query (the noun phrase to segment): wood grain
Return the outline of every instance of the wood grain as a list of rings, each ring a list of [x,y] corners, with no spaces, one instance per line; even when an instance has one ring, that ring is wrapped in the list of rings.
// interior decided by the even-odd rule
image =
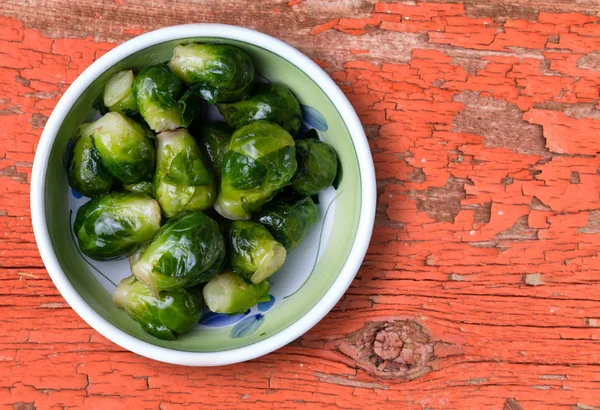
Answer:
[[[0,12],[0,329],[0,406],[10,409],[169,409],[186,408],[433,409],[600,409],[600,260],[599,143],[600,119],[600,6],[596,0],[515,0],[448,2],[401,2],[292,0],[288,2],[91,0],[4,0]],[[61,298],[44,269],[34,242],[29,213],[29,182],[34,151],[45,121],[65,89],[91,62],[122,41],[154,28],[189,22],[220,22],[252,27],[285,40],[317,61],[342,88],[359,114],[369,138],[378,177],[378,208],[373,240],[360,272],[342,301],[319,325],[289,346],[260,359],[239,365],[205,369],[171,366],[144,359],[115,346],[87,326]]]

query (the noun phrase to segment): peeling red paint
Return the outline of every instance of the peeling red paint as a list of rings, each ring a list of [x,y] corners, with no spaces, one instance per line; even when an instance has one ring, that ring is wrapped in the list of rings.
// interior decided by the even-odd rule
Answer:
[[[155,363],[124,351],[92,331],[64,302],[44,270],[34,241],[28,207],[32,160],[42,126],[61,95],[82,70],[121,41],[161,25],[183,23],[189,7],[130,1],[95,6],[87,17],[102,20],[111,9],[127,14],[133,21],[100,28],[53,26],[59,12],[46,10],[35,18],[45,35],[12,18],[0,17],[0,228],[0,363],[0,408],[171,408],[188,407],[361,409],[372,405],[378,408],[584,408],[599,407],[597,371],[600,360],[593,347],[600,338],[600,301],[597,290],[600,283],[600,139],[600,25],[597,16],[556,10],[585,10],[586,4],[513,0],[510,7],[489,2],[449,3],[422,2],[362,3],[360,11],[326,2],[281,2],[267,6],[222,2],[196,6],[191,22],[200,16],[255,27],[290,41],[328,71],[346,94],[362,120],[371,146],[378,178],[378,208],[372,242],[360,272],[341,303],[320,324],[293,344],[254,362],[216,369],[190,369]],[[402,323],[427,332],[415,350],[398,328],[364,336],[369,323]],[[279,18],[265,20],[263,11],[276,7]],[[370,349],[367,362],[352,334]],[[33,21],[23,11],[20,21]],[[406,382],[409,371],[417,378]]]

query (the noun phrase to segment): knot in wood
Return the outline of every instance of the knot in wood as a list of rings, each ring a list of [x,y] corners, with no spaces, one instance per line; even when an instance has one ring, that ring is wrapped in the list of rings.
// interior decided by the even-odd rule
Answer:
[[[431,371],[431,365],[434,359],[434,342],[430,342],[430,337],[426,329],[413,320],[398,320],[396,321],[376,322],[366,323],[363,328],[347,336],[345,340],[339,346],[341,351],[356,360],[358,366],[371,373],[381,377],[391,377],[413,379]]]
[[[396,359],[400,355],[402,348],[404,344],[401,339],[399,333],[392,331],[386,330],[382,330],[377,333],[375,338],[374,345],[374,352],[382,359],[387,360],[391,360]]]

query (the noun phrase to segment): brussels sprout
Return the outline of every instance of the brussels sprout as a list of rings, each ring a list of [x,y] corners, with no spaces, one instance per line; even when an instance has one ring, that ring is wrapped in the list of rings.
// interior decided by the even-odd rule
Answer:
[[[78,209],[74,225],[74,231],[78,239],[79,247],[84,254],[94,259],[101,260],[109,260],[124,256],[130,253],[141,244],[151,239],[160,227],[161,219],[160,207],[157,201],[146,195],[133,193],[112,193],[101,197],[92,199]]]
[[[114,179],[102,164],[100,156],[93,144],[90,131],[94,125],[88,123],[79,127],[77,137],[68,166],[68,177],[71,187],[87,197],[95,197],[110,192]]]
[[[108,110],[121,113],[127,115],[131,115],[137,113],[138,111],[135,99],[132,91],[132,87],[134,82],[134,73],[130,70],[124,70],[113,75],[108,81],[105,86],[103,94],[103,101]]]
[[[223,216],[229,219],[250,219],[250,214],[272,198],[278,190],[289,183],[297,168],[294,141],[290,134],[282,128],[274,124],[264,121],[256,121],[237,130],[232,136],[228,151],[225,156],[222,172],[221,189],[214,208]]]
[[[256,222],[248,221],[236,221],[231,223],[228,234],[227,241],[231,268],[234,273],[246,280],[253,283],[258,283],[268,278],[282,266],[285,261],[286,255],[286,250],[280,243],[276,241],[266,228]]]
[[[195,85],[187,90],[178,102],[181,113],[181,117],[182,125],[187,128],[199,117],[203,117],[207,110],[207,103],[203,96],[202,91],[199,85]]]
[[[144,331],[157,338],[167,340],[174,340],[177,334],[181,334],[190,330],[199,320],[202,310],[202,298],[200,292],[181,289],[169,291],[154,292],[133,275],[122,280],[117,287],[113,295],[113,300],[116,306],[124,309],[128,315],[139,323]]]
[[[283,85],[273,84],[255,84],[251,94],[248,98],[240,101],[227,104],[218,104],[218,108],[227,123],[232,127],[236,129],[248,124],[253,121],[260,120],[266,120],[278,124],[288,131],[292,136],[296,135],[300,127],[302,116],[301,109],[298,101],[291,91]]]
[[[262,302],[266,302],[270,300],[269,293],[269,283],[265,281],[255,284],[249,284],[228,270],[218,275],[204,286],[203,291],[204,300],[210,310],[214,312],[228,314],[243,313],[256,304]]]
[[[282,244],[286,249],[288,253],[295,249],[302,241],[306,235],[310,226],[315,223],[318,217],[317,207],[309,196],[304,198],[296,201],[290,200],[279,200],[266,204],[255,216],[255,220],[259,222],[266,227],[276,240]]]
[[[124,185],[124,189],[127,191],[132,192],[150,195],[154,194],[153,193],[153,185],[152,181],[144,180],[134,184],[130,184]]]
[[[223,122],[212,122],[203,125],[198,131],[195,136],[199,146],[209,160],[215,174],[220,178],[222,166],[225,154],[227,152],[233,131],[228,125]]]
[[[295,191],[304,196],[314,195],[332,184],[337,174],[338,161],[336,151],[329,145],[316,139],[304,139],[296,141],[296,158],[298,162],[298,167],[297,172],[292,181],[292,187]]]
[[[102,94],[99,94],[92,104],[92,108],[96,110],[102,115],[107,114],[105,113],[109,112],[108,108],[105,106]]]
[[[179,45],[175,48],[174,53],[169,63],[169,68],[188,85],[200,84],[204,97],[209,103],[237,101],[245,97],[252,87],[254,79],[254,66],[250,57],[241,49],[232,45],[218,44],[194,44]]]
[[[222,270],[225,260],[225,243],[218,224],[213,220],[201,212],[187,212],[169,220],[156,234],[150,243],[132,255],[130,259],[131,269],[135,276],[155,291],[179,289],[192,286],[211,280],[216,274]]]
[[[157,167],[154,177],[154,196],[158,200],[165,215],[170,217],[183,210],[202,210],[211,206],[216,196],[215,187],[211,174],[201,160],[201,154],[194,139],[185,129],[160,133],[157,137]]]
[[[133,91],[140,114],[148,124],[150,128],[156,132],[160,132],[168,130],[172,130],[183,126],[182,115],[180,107],[178,103],[184,92],[182,83],[169,69],[166,65],[154,65],[141,70],[135,79],[133,86]]]
[[[124,184],[136,183],[145,178],[149,177],[154,167],[155,156],[154,143],[151,132],[146,128],[121,114],[114,112],[109,112],[86,128],[86,133],[90,134],[104,166],[109,173]]]

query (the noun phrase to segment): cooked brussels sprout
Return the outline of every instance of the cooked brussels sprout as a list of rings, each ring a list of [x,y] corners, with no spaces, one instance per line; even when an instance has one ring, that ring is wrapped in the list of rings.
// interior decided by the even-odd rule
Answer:
[[[106,107],[104,103],[103,94],[99,94],[92,104],[92,108],[96,110],[102,115],[107,114],[105,113],[109,112],[108,108]]]
[[[250,57],[241,49],[232,45],[218,44],[199,44],[194,43],[177,46],[169,63],[169,68],[188,85],[198,84],[202,90],[204,98],[211,103],[236,101],[245,97],[252,87],[254,79],[254,66]]]
[[[77,137],[68,166],[68,177],[70,186],[83,195],[89,197],[95,197],[110,192],[114,179],[112,175],[107,171],[103,165],[99,154],[93,144],[90,131],[94,125],[88,123],[79,127]]]
[[[230,225],[227,240],[231,268],[233,272],[244,279],[253,283],[258,283],[268,278],[282,266],[286,257],[286,250],[280,243],[276,241],[266,228],[258,223],[250,221],[235,221]]]
[[[174,340],[177,335],[189,331],[199,320],[202,310],[202,297],[199,291],[181,289],[168,291],[154,292],[133,275],[122,280],[117,287],[113,295],[113,300],[116,306],[124,309],[128,315],[139,323],[144,331],[157,338],[167,340]]]
[[[202,162],[201,154],[192,136],[184,128],[179,130],[163,132],[157,136],[157,167],[154,177],[154,196],[158,200],[165,215],[170,217],[183,210],[202,210],[211,206],[216,196],[215,185],[211,174]]]
[[[248,124],[253,121],[260,120],[265,120],[278,124],[288,131],[292,136],[296,135],[300,127],[302,116],[301,109],[298,101],[291,91],[283,85],[275,84],[255,84],[249,97],[238,102],[218,104],[218,108],[228,125],[236,129]]]
[[[304,139],[296,141],[296,157],[298,164],[297,172],[292,181],[292,186],[295,191],[304,196],[313,195],[330,186],[333,182],[337,173],[338,161],[336,151],[329,145],[316,139]]]
[[[203,125],[198,131],[195,136],[200,148],[204,153],[206,158],[208,158],[215,174],[220,178],[222,166],[225,154],[227,152],[233,131],[225,122],[212,122]]]
[[[255,284],[249,284],[228,270],[218,275],[204,286],[203,291],[204,300],[210,310],[217,313],[231,314],[238,313],[243,313],[256,304],[262,302],[266,302],[270,300],[268,292],[269,290],[269,283],[265,281]]]
[[[150,176],[154,166],[155,156],[154,143],[151,132],[146,128],[123,115],[115,112],[109,112],[95,122],[91,123],[86,131],[90,134],[104,166],[108,172],[124,184],[132,184]]]
[[[134,253],[130,259],[131,269],[135,276],[155,291],[178,289],[191,286],[211,280],[216,274],[222,270],[225,260],[225,244],[223,236],[217,223],[202,212],[187,212],[171,219],[157,232],[152,241],[138,252]]]
[[[196,85],[187,90],[178,102],[181,113],[182,126],[187,127],[191,125],[193,121],[205,115],[207,108],[207,103],[203,96],[203,94],[200,86]]]
[[[146,195],[133,193],[112,193],[101,197],[92,199],[78,209],[74,225],[74,231],[78,239],[79,247],[84,254],[94,259],[101,260],[109,260],[128,255],[141,244],[151,239],[160,227],[161,219],[160,207],[157,201]]]
[[[103,94],[103,101],[108,110],[121,113],[127,115],[132,115],[138,111],[135,99],[132,90],[135,76],[131,70],[124,70],[113,75],[108,81],[105,86]]]
[[[288,253],[295,249],[302,241],[306,235],[311,225],[315,223],[318,217],[317,207],[309,196],[299,200],[278,200],[267,204],[254,216],[255,220],[259,222],[266,227],[276,240],[282,244],[286,249]]]
[[[123,186],[126,191],[151,195],[153,194],[153,185],[152,181],[144,180],[134,184],[129,184]]]
[[[264,121],[256,121],[237,130],[232,136],[229,147],[229,151],[226,153],[222,170],[221,191],[215,203],[215,209],[223,216],[229,219],[237,220],[250,218],[250,213],[255,211],[274,196],[278,190],[289,183],[297,168],[294,141],[289,133],[277,125]]]
[[[133,86],[133,91],[140,114],[148,124],[150,128],[156,132],[160,132],[168,130],[172,130],[183,126],[182,113],[178,102],[184,92],[183,85],[179,79],[172,73],[166,65],[154,65],[142,69],[136,77]]]

